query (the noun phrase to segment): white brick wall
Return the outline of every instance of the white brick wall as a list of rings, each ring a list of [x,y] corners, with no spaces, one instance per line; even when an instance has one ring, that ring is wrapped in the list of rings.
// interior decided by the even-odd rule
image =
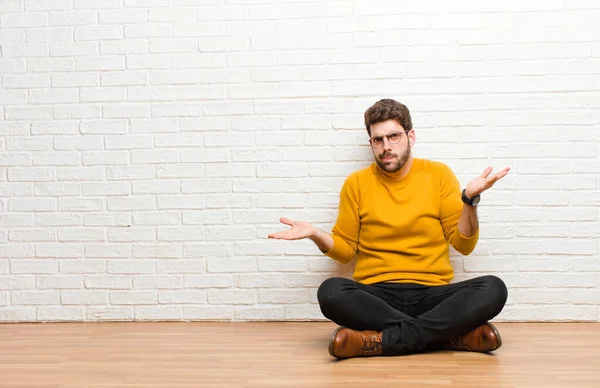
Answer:
[[[334,274],[351,274],[352,265],[340,265],[322,256],[312,243],[266,240],[267,233],[280,229],[279,216],[306,220],[329,230],[335,221],[339,190],[346,175],[371,163],[362,122],[363,111],[380,97],[398,98],[411,109],[418,143],[414,154],[448,163],[464,184],[487,166],[512,166],[511,174],[485,195],[480,209],[481,241],[472,256],[451,255],[459,280],[490,273],[501,276],[510,288],[509,303],[499,319],[532,321],[600,320],[600,191],[600,45],[600,5],[593,1],[574,0],[522,2],[435,1],[431,0],[300,2],[279,1],[139,0],[13,0],[0,2],[0,321],[211,320],[322,320],[315,294],[321,281]]]

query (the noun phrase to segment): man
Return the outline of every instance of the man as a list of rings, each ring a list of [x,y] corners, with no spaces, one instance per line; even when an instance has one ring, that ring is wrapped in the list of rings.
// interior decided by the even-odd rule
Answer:
[[[345,263],[357,258],[353,279],[331,278],[322,283],[317,294],[322,314],[342,327],[335,330],[329,345],[329,352],[333,357],[346,358],[359,356],[400,355],[434,349],[445,349],[490,352],[501,346],[501,338],[496,328],[488,322],[502,310],[507,298],[507,290],[503,281],[494,276],[485,276],[451,284],[454,274],[449,258],[449,244],[465,256],[472,252],[478,240],[479,230],[476,208],[481,194],[508,173],[508,167],[494,175],[490,166],[461,192],[459,182],[449,167],[441,163],[412,157],[411,148],[416,142],[408,107],[394,100],[382,98],[364,113],[365,123],[375,161],[370,167],[353,173],[346,180],[341,191],[338,217],[331,234],[317,229],[309,223],[282,218],[281,222],[292,227],[288,230],[270,234],[269,238],[292,240],[310,238],[326,256]]]

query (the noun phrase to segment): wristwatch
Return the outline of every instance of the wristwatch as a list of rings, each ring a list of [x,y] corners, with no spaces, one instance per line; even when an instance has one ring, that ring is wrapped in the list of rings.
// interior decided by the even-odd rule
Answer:
[[[466,189],[463,189],[462,194],[462,201],[466,204],[472,206],[476,206],[479,204],[481,197],[480,199],[480,195],[477,195],[472,198],[467,197],[466,192],[465,194]]]

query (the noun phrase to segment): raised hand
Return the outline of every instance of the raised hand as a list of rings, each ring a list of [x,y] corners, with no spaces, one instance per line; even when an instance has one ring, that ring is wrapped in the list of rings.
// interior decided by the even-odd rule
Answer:
[[[500,171],[492,175],[493,167],[487,167],[484,171],[480,176],[474,179],[467,184],[465,191],[466,197],[472,198],[478,195],[492,187],[497,181],[507,175],[511,167],[507,167]]]
[[[306,238],[311,238],[315,236],[317,229],[308,222],[300,221],[294,221],[287,218],[283,217],[279,219],[281,223],[291,226],[291,228],[284,231],[269,234],[267,238],[290,240],[296,240]]]

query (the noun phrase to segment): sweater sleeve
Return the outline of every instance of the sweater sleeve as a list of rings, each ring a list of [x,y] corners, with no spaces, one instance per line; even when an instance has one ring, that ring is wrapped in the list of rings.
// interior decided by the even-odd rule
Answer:
[[[332,235],[334,242],[333,248],[325,253],[326,256],[343,263],[349,263],[355,256],[357,251],[360,226],[360,221],[358,209],[359,199],[358,175],[352,174],[345,181],[340,193],[340,200],[337,220],[335,225],[332,230]]]
[[[458,252],[464,255],[470,254],[474,249],[478,241],[479,235],[479,228],[472,237],[466,237],[459,232],[458,224],[463,205],[461,197],[460,183],[450,168],[445,166],[442,176],[440,187],[441,191],[440,212],[440,218],[445,238]]]

